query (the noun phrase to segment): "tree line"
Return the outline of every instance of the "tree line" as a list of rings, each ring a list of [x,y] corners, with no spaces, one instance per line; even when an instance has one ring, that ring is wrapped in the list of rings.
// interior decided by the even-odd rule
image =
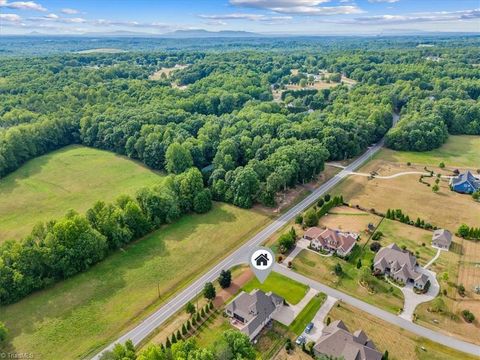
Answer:
[[[203,348],[199,347],[193,339],[184,340],[180,340],[168,346],[152,344],[147,347],[142,351],[138,352],[133,344],[130,340],[123,344],[117,344],[112,351],[106,353],[100,358],[103,360],[183,360],[187,359],[210,360],[233,360],[237,359],[252,360],[256,359],[256,353],[254,348],[247,335],[235,330],[225,330],[211,347]]]
[[[138,191],[135,197],[125,195],[119,196],[114,203],[97,202],[83,215],[70,210],[63,218],[37,224],[29,236],[20,241],[11,240],[0,245],[0,304],[7,304],[17,301],[32,292],[84,271],[103,259],[114,250],[118,249],[156,229],[162,225],[174,222],[184,214],[193,212],[202,213],[209,211],[212,206],[210,191],[204,187],[202,175],[198,169],[191,168],[181,174],[168,176],[159,185],[149,188],[144,188]]]

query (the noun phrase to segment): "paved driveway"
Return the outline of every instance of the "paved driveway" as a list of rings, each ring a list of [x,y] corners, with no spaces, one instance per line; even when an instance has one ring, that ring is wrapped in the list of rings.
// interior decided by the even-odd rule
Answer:
[[[272,317],[274,319],[287,326],[289,326],[303,309],[316,294],[319,292],[311,288],[300,302],[294,305],[283,305]]]
[[[318,311],[314,317],[312,321],[314,325],[313,329],[311,330],[310,334],[304,334],[309,342],[310,341],[317,342],[320,337],[325,326],[324,322],[326,317],[330,311],[337,301],[338,299],[329,295]]]
[[[414,312],[417,306],[422,303],[431,301],[438,295],[440,288],[439,284],[436,278],[436,273],[432,271],[420,267],[416,270],[423,273],[428,276],[431,284],[427,293],[423,294],[416,294],[413,288],[413,284],[408,284],[400,288],[404,296],[404,307],[403,311],[399,316],[409,321],[412,321]]]

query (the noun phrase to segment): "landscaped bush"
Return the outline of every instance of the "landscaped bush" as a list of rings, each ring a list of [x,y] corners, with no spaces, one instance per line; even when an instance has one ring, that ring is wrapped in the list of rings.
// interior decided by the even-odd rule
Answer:
[[[462,314],[464,318],[467,322],[472,323],[475,319],[475,317],[473,313],[468,310],[464,310],[463,309]]]
[[[370,250],[371,250],[376,253],[377,252],[379,251],[381,247],[380,243],[376,242],[374,242],[370,244]]]

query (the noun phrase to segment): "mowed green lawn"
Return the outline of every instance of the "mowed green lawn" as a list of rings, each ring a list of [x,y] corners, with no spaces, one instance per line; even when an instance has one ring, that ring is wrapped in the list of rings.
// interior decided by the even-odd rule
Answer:
[[[242,209],[226,204],[216,204],[208,214],[185,216],[176,223],[169,225],[115,253],[88,271],[40,292],[36,293],[17,303],[1,309],[1,318],[10,330],[9,352],[32,352],[36,359],[72,359],[91,355],[132,327],[175,292],[206,271],[212,264],[217,262],[233,249],[239,246],[268,221],[268,217],[255,211]],[[162,296],[159,300],[157,286]]]
[[[444,162],[447,167],[451,167],[480,168],[480,136],[458,135],[451,135],[446,143],[440,148],[430,151],[422,152],[396,151],[384,149],[375,156],[375,158],[394,162],[407,162],[423,164],[430,166],[438,166],[439,162]]]
[[[311,299],[309,303],[305,307],[297,316],[289,327],[290,330],[296,335],[300,335],[304,331],[306,327],[312,320],[325,301],[327,297],[325,293],[319,293],[318,295]]]
[[[29,234],[33,226],[38,222],[61,217],[67,210],[72,209],[83,212],[89,208],[97,200],[111,201],[121,194],[132,194],[138,189],[144,186],[150,186],[162,179],[161,175],[127,158],[105,151],[75,145],[67,147],[29,161],[18,170],[0,180],[0,242],[10,239],[19,239]]]
[[[288,303],[293,304],[297,304],[306,294],[308,290],[308,286],[297,282],[293,280],[275,272],[271,272],[263,284],[259,282],[256,277],[251,280],[246,284],[244,285],[243,289],[245,292],[249,292],[255,289],[260,289],[266,292],[272,291],[274,293],[284,298]]]

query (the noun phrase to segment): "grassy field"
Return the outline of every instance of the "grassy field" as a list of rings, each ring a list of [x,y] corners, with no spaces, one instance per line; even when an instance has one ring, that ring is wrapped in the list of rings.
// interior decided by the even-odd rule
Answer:
[[[206,214],[185,216],[176,223],[165,227],[117,252],[87,272],[74,277],[43,291],[36,293],[17,303],[3,308],[1,318],[10,330],[10,339],[7,350],[13,352],[33,352],[36,359],[67,359],[83,357],[90,355],[137,323],[156,307],[189,282],[206,270],[212,263],[217,261],[248,238],[268,221],[268,217],[253,211],[249,211],[225,204],[216,204],[213,210]]]
[[[323,257],[309,250],[304,250],[293,260],[293,266],[294,270],[302,274],[331,287],[336,288],[369,303],[396,314],[403,306],[403,296],[400,290],[380,279],[375,280],[376,293],[372,293],[366,288],[360,285],[359,281],[361,270],[356,268],[356,260],[349,262],[336,257]],[[374,255],[367,246],[362,257],[362,262],[363,266],[369,266],[370,261]],[[339,277],[333,273],[333,266],[338,263],[342,266],[343,276]]]
[[[32,228],[37,222],[48,220],[62,216],[69,208],[82,212],[89,208],[96,200],[104,200],[109,201],[124,193],[132,194],[138,189],[144,186],[151,186],[163,178],[159,174],[127,158],[108,152],[80,146],[70,146],[29,161],[18,170],[0,180],[0,242],[10,239],[19,239],[29,234]]]
[[[473,287],[480,283],[480,260],[480,243],[461,239],[455,239],[455,242],[448,253],[443,253],[434,265],[434,271],[437,272],[442,291],[446,290],[448,294],[440,296],[444,304],[443,310],[439,312],[432,308],[432,302],[420,305],[416,310],[417,317],[417,321],[420,325],[434,329],[470,342],[480,343],[480,296],[473,291]],[[461,312],[466,309],[470,310],[478,318],[471,324],[466,322],[462,317]],[[464,284],[467,294],[463,297],[458,293],[457,284]]]
[[[368,337],[373,340],[378,350],[383,353],[387,349],[389,353],[389,359],[394,359],[401,360],[405,359],[418,360],[471,360],[479,358],[459,352],[439,344],[417,336],[414,334],[395,326],[369,314],[353,307],[342,303],[340,306],[333,307],[329,314],[332,321],[341,320],[344,322],[351,332],[361,329],[365,331]],[[423,346],[426,350],[421,350]]]
[[[465,135],[460,136],[451,135],[446,143],[441,147],[432,151],[422,152],[407,152],[384,149],[374,157],[377,159],[393,162],[409,162],[432,166],[437,166],[440,162],[444,162],[447,167],[460,168],[469,168],[476,169],[480,168],[480,159],[478,154],[480,154],[480,137]]]
[[[300,335],[304,330],[307,325],[314,317],[326,299],[326,294],[322,293],[319,293],[318,296],[313,297],[303,310],[299,313],[295,319],[289,327],[290,331],[291,331],[296,335]]]
[[[306,294],[308,290],[308,286],[297,282],[291,279],[279,274],[275,272],[271,272],[270,274],[263,284],[259,282],[256,277],[249,281],[243,288],[244,292],[249,292],[255,289],[260,289],[266,292],[272,291],[274,293],[284,298],[288,303],[293,304],[297,304]]]
[[[360,205],[365,208],[372,208],[384,212],[389,208],[400,209],[412,219],[420,218],[437,226],[446,228],[454,232],[462,222],[472,226],[480,226],[480,203],[474,201],[470,196],[459,194],[450,190],[447,179],[442,179],[439,184],[440,189],[438,193],[434,193],[431,186],[435,183],[433,178],[423,178],[431,187],[419,182],[420,175],[409,174],[389,179],[371,179],[360,176],[351,176],[341,183],[332,193],[337,194],[342,194],[346,202],[355,205]],[[406,172],[417,171],[424,172],[424,166],[396,162],[374,159],[362,167],[359,171],[367,173],[374,171],[383,176]],[[428,168],[436,172],[447,175],[452,173],[429,165]],[[381,154],[389,150],[380,150]]]

